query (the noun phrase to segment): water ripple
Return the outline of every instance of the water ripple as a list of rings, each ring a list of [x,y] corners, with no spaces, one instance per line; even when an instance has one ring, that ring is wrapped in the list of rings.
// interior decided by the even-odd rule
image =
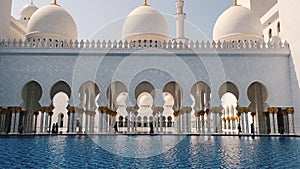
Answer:
[[[132,158],[120,156],[110,152],[109,150],[104,149],[94,142],[95,138],[91,138],[87,136],[58,136],[50,137],[46,136],[42,137],[0,137],[0,168],[96,168],[299,168],[300,164],[300,138],[278,137],[257,137],[254,139],[246,137],[206,137],[188,136],[176,145],[170,149],[154,156],[142,158]],[[149,151],[148,144],[135,145],[118,143],[114,150],[126,151],[126,149],[133,149],[137,154],[143,151]],[[162,139],[175,139],[179,136],[158,136]],[[152,139],[158,138],[147,138],[140,138],[151,143]],[[107,136],[94,136],[99,138],[99,140],[105,140]],[[139,139],[138,135],[135,139]]]

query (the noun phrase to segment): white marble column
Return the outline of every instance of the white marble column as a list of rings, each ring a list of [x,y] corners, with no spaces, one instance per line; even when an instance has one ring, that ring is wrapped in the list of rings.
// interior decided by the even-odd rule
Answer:
[[[77,122],[77,112],[75,112],[77,111],[73,112],[73,117],[72,128],[72,132],[76,132]]]
[[[111,131],[111,126],[110,128],[111,122],[111,118],[109,114],[107,112],[106,114],[106,130],[109,134]]]
[[[43,108],[41,111],[40,124],[40,133],[43,133],[44,131],[44,120],[45,112]]]
[[[291,135],[295,135],[294,120],[294,108],[288,108],[287,111],[288,115],[289,127],[289,134]]]
[[[133,113],[132,111],[133,114],[132,119],[132,132],[136,132],[137,130],[137,116],[136,115],[138,114],[135,114],[135,109]],[[159,114],[158,112],[158,116],[159,118]]]
[[[159,112],[160,124],[160,132],[163,132],[163,112],[161,111]]]
[[[274,134],[279,134],[278,131],[278,118],[277,117],[278,109],[276,108],[273,113],[274,113]],[[277,110],[276,111],[276,109],[277,109]]]
[[[205,132],[205,126],[204,115],[204,111],[200,113],[200,115],[201,127],[200,132],[203,133]]]
[[[284,129],[284,133],[285,135],[289,134],[289,124],[287,111],[282,109],[281,112],[283,117]]]
[[[14,133],[19,133],[19,122],[21,110],[21,109],[22,108],[16,110],[16,117],[15,124]]]
[[[4,121],[3,120],[3,111],[2,113],[3,109],[1,107],[0,110],[0,134],[3,128]]]
[[[196,127],[197,127],[196,130],[198,132],[202,131],[201,130],[201,122],[199,114],[197,117],[196,115],[196,124],[197,122]]]
[[[15,121],[15,108],[12,108],[11,122],[10,131],[10,133],[14,133]]]
[[[70,128],[69,132],[73,132],[72,133],[74,132],[73,127],[74,129],[73,125],[74,127],[74,115],[75,111],[71,111],[70,114]]]
[[[94,125],[95,127],[94,123],[95,119],[95,114],[97,113],[93,112],[89,112],[92,114],[90,114],[90,118],[89,121],[90,119],[89,124],[90,124],[89,127],[89,131],[90,133],[94,133],[95,129],[94,131]]]
[[[223,129],[222,120],[222,112],[220,107],[218,113],[217,111],[218,115],[217,118],[218,118],[217,122],[218,121],[217,127],[218,125],[218,130],[217,131],[218,133],[222,133],[224,128]]]
[[[226,130],[226,120],[225,115],[224,113],[221,117],[221,121],[222,131],[221,133],[224,133]]]
[[[103,131],[103,113],[101,109],[100,108],[98,109],[99,113],[99,124],[98,122],[99,127],[99,131],[97,132],[102,133]]]
[[[130,110],[126,111],[128,112],[127,121],[127,132],[130,132],[130,127],[131,115],[131,111]]]
[[[103,121],[102,126],[102,132],[107,132],[108,131],[107,126],[107,119],[108,121],[107,115],[104,111],[102,114],[103,119],[101,120]]]
[[[78,113],[79,123],[79,133],[83,133],[83,117],[84,109],[82,108],[77,108],[76,111]]]
[[[49,111],[46,111],[45,109],[45,121],[44,132],[48,132],[49,129],[48,125],[49,121],[49,117],[48,119],[49,115]],[[50,131],[49,130],[49,132],[50,132]]]
[[[249,112],[245,112],[245,134],[249,134],[250,133],[249,128]]]
[[[245,133],[245,124],[244,120],[245,116],[244,112],[240,112],[241,114],[240,119],[239,117],[240,125],[242,133]]]
[[[188,132],[190,133],[192,128],[191,121],[192,123],[191,118],[191,116],[192,108],[188,107],[187,112],[187,118]]]
[[[179,120],[178,118],[179,122],[179,124],[178,122],[179,126],[178,131],[181,132],[183,132],[183,121],[182,114],[182,110],[180,110],[180,112],[178,116]]]
[[[274,114],[274,134],[278,134],[278,125],[277,114]]]
[[[89,132],[88,128],[89,130],[89,116],[87,110],[85,113],[85,133],[88,133]]]
[[[219,111],[218,113],[219,108],[217,107],[212,107],[211,110],[213,123],[212,124],[212,132],[214,133],[218,133],[219,128],[220,130],[219,125]]]
[[[72,123],[73,119],[72,115],[72,111],[69,110],[68,115],[68,129],[67,130],[70,134],[72,131],[71,132],[72,128],[71,130],[72,127]]]
[[[208,108],[206,112],[207,114],[207,133],[211,133],[211,113],[209,109]]]

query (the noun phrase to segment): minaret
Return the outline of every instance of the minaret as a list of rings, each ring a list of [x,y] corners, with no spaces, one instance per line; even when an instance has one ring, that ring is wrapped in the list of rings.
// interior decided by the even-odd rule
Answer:
[[[9,29],[11,14],[12,0],[0,0],[0,39],[8,39],[9,37]]]
[[[189,40],[185,37],[184,25],[186,17],[186,15],[183,11],[184,5],[184,1],[182,0],[177,0],[176,4],[177,12],[175,15],[176,21],[176,38],[175,40],[179,42],[181,41],[181,42],[185,43]]]

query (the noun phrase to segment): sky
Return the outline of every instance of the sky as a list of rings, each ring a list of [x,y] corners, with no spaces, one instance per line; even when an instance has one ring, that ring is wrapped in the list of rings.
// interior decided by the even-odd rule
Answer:
[[[78,39],[106,39],[117,40],[121,38],[122,28],[124,20],[129,13],[136,8],[142,5],[144,0],[57,0],[57,3],[69,12],[73,17],[77,25],[78,33]],[[220,14],[227,9],[233,4],[233,0],[185,0],[185,6],[184,11],[187,15],[186,32],[186,37],[190,39],[205,40],[211,40],[212,38],[214,24]],[[175,35],[175,23],[174,14],[176,13],[175,0],[148,0],[148,4],[160,11],[166,18],[169,28],[169,33],[171,37]],[[20,11],[25,5],[30,3],[30,0],[13,0],[12,15],[16,18],[20,18]],[[54,0],[33,0],[34,4],[39,7],[50,4]]]

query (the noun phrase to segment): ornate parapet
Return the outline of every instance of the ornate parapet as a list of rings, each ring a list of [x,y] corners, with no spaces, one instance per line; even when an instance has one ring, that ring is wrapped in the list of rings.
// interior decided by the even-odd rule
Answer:
[[[218,42],[212,41],[213,42],[207,41],[190,41],[189,43],[185,43],[174,41],[162,42],[164,43],[153,41],[133,41],[129,42],[120,40],[121,41],[106,41],[94,40],[90,41],[88,40],[64,41],[36,40],[36,39],[21,41],[23,40],[12,40],[8,39],[8,40],[2,39],[4,40],[0,40],[0,48],[54,48],[77,49],[135,49],[150,48],[173,49],[191,49],[198,50],[196,49],[207,50],[213,50],[224,49],[239,50],[248,49],[252,50],[263,49],[285,49],[289,48],[289,44],[285,41],[286,42],[267,42],[241,41],[232,41],[228,42],[224,41],[223,42],[219,41]]]

